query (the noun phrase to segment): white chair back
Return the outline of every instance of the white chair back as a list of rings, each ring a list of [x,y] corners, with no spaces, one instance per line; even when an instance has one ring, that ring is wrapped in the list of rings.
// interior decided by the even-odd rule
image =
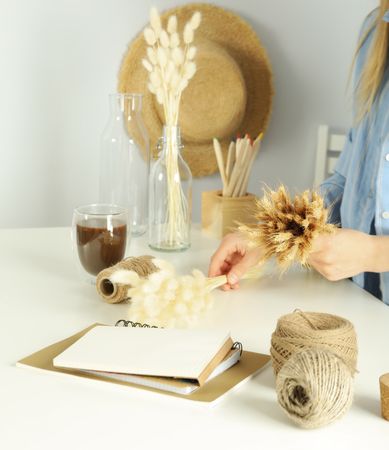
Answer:
[[[336,163],[345,144],[346,140],[346,135],[342,134],[331,134],[328,125],[320,125],[318,129],[317,149],[315,170],[314,185],[317,189],[322,182],[332,174],[333,174]]]

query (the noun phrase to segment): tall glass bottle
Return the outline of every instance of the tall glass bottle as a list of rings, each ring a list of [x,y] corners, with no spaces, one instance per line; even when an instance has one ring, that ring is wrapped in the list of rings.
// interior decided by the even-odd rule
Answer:
[[[191,212],[192,206],[192,174],[181,154],[182,149],[179,126],[163,126],[163,136],[158,143],[162,149],[156,162],[152,165],[149,182],[149,245],[152,249],[164,251],[183,251],[190,247]]]
[[[103,132],[101,142],[100,171],[100,181],[99,185],[100,197],[100,202],[119,205],[125,207],[129,210],[129,219],[131,223],[132,235],[136,236],[145,233],[147,225],[148,184],[149,164],[149,140],[142,117],[142,95],[129,93],[124,94],[117,93],[109,95],[110,113],[108,122]]]

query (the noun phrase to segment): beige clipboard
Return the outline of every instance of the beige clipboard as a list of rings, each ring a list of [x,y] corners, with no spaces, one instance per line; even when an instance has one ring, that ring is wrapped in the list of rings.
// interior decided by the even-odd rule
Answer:
[[[94,327],[102,324],[96,323],[83,330],[61,341],[57,342],[34,353],[18,361],[17,365],[21,367],[26,366],[35,369],[75,376],[80,378],[89,379],[121,385],[154,392],[184,399],[201,402],[213,402],[233,388],[265,367],[270,360],[270,356],[253,352],[243,351],[240,361],[229,369],[208,382],[193,393],[189,395],[169,392],[124,381],[111,379],[75,370],[65,369],[54,367],[52,362],[54,358],[83,336],[87,332]]]

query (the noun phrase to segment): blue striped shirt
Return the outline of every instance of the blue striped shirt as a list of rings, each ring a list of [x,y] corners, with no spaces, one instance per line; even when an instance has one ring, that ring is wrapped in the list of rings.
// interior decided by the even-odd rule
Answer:
[[[345,147],[342,152],[333,175],[321,185],[327,203],[333,206],[331,221],[340,223],[343,228],[352,228],[369,234],[374,227],[376,235],[389,235],[389,64],[387,64],[380,89],[370,112],[363,120],[350,129]],[[372,28],[357,55],[354,74],[354,86],[358,82],[371,45],[374,39],[375,27]],[[376,276],[377,290],[381,289],[383,301],[389,305],[389,271]],[[368,16],[363,25],[361,35],[365,33],[377,19],[377,9]],[[360,287],[365,287],[365,274],[361,273],[352,278]],[[384,20],[389,22],[389,11],[384,15]]]

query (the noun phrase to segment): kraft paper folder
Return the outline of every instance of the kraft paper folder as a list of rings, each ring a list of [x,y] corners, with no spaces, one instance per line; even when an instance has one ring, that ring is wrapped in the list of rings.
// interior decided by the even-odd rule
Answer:
[[[40,350],[24,358],[17,362],[18,366],[40,370],[87,379],[146,390],[162,394],[194,401],[203,402],[212,402],[220,397],[232,389],[264,368],[270,360],[270,356],[252,352],[243,351],[240,361],[235,365],[229,369],[206,383],[190,395],[176,393],[159,390],[154,388],[101,376],[97,376],[93,374],[71,369],[60,368],[53,366],[53,359],[82,337],[86,333],[93,328],[101,324],[96,323],[74,335]]]

